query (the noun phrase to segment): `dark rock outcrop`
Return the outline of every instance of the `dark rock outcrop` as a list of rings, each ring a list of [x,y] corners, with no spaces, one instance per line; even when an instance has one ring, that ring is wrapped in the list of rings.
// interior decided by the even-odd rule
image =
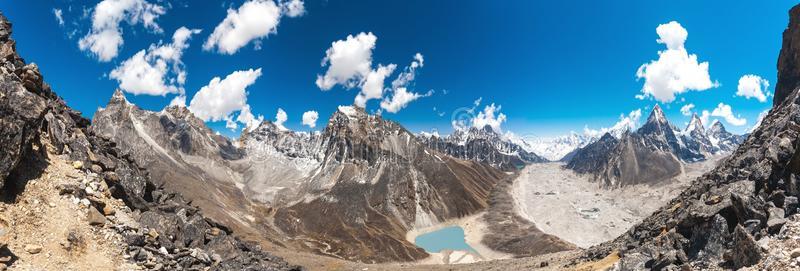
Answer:
[[[11,23],[4,16],[0,20],[0,62],[0,75],[0,114],[4,118],[0,122],[0,170],[0,188],[3,187],[5,179],[13,169],[17,167],[23,156],[30,151],[28,147],[37,139],[37,131],[42,127],[38,126],[44,118],[48,108],[47,98],[51,100],[54,96],[48,84],[44,83],[35,64],[26,64],[23,59],[16,54],[16,43],[11,38]]]
[[[0,151],[0,180],[4,180],[11,170],[30,170],[31,165],[25,163],[25,157],[47,155],[43,148],[51,148],[49,152],[67,156],[75,162],[73,166],[82,170],[92,169],[102,176],[113,196],[123,200],[134,213],[141,213],[135,225],[120,225],[119,230],[125,235],[133,260],[145,262],[145,267],[151,264],[172,270],[179,268],[221,270],[298,270],[299,267],[289,265],[284,261],[263,251],[258,247],[231,236],[229,232],[212,230],[222,226],[209,222],[198,209],[181,199],[180,195],[166,192],[152,181],[145,170],[126,152],[117,147],[114,143],[96,135],[89,127],[89,121],[81,117],[80,113],[70,108],[43,82],[43,78],[35,64],[27,64],[16,54],[14,41],[10,39],[11,23],[0,13],[0,99],[0,140],[4,147]],[[59,193],[81,193],[80,189],[62,187]],[[99,216],[96,223],[101,223]],[[201,255],[212,255],[205,258]]]
[[[800,82],[800,54],[797,53],[800,52],[800,7],[796,6],[789,11],[789,23],[783,34],[782,46],[777,63],[777,82],[773,99],[773,106],[777,106],[784,102],[797,87]]]
[[[582,148],[576,150],[566,167],[582,174],[590,173],[594,173],[597,169],[606,167],[612,153],[612,151],[618,144],[619,140],[607,132],[597,141]]]

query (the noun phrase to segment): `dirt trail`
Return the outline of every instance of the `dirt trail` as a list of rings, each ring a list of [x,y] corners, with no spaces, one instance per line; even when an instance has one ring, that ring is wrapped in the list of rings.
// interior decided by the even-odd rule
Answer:
[[[87,219],[89,209],[85,203],[68,195],[61,196],[57,187],[62,184],[73,184],[80,183],[87,178],[86,173],[74,169],[70,162],[57,155],[49,155],[49,161],[34,161],[40,168],[28,168],[15,174],[8,179],[14,187],[4,189],[0,197],[0,220],[4,220],[8,225],[7,240],[8,252],[11,252],[9,270],[136,270],[141,268],[124,260],[125,246],[121,236],[112,228],[90,225]],[[102,197],[110,208],[118,209],[125,205],[121,202],[113,201],[107,197]],[[0,270],[5,269],[4,265],[0,263]]]

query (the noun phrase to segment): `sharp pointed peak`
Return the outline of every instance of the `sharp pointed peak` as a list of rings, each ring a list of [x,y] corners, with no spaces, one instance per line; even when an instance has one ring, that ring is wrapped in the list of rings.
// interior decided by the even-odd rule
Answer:
[[[351,118],[354,117],[367,116],[368,114],[365,108],[360,107],[356,105],[352,105],[344,106],[346,105],[341,105],[337,107],[337,111],[333,114],[342,114],[347,117]]]
[[[660,111],[662,110],[659,104],[657,103],[656,103],[653,108],[653,111],[659,110]]]
[[[609,140],[616,139],[616,137],[610,133],[608,132],[607,132],[603,134],[599,140],[600,141],[604,141]],[[625,133],[627,133],[626,131]]]
[[[722,122],[721,122],[718,120],[714,120],[710,126],[712,130],[721,131],[719,132],[726,131],[726,129]]]
[[[659,105],[655,104],[648,118],[647,122],[652,122],[667,123],[667,120],[665,115],[663,111]]]
[[[111,100],[111,102],[123,102],[121,101],[127,102],[127,99],[125,95],[121,89],[116,89],[113,94]]]
[[[695,131],[705,132],[705,127],[702,121],[695,112],[692,116],[691,120],[687,126],[684,131],[688,132]]]

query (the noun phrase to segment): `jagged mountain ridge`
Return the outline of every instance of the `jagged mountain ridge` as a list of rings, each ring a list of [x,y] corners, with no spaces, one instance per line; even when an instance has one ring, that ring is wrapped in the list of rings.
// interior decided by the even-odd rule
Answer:
[[[427,254],[404,240],[406,230],[469,214],[488,206],[487,198],[490,190],[505,174],[486,164],[455,159],[429,149],[419,142],[414,135],[398,124],[367,113],[359,107],[340,107],[321,134],[322,149],[325,154],[317,171],[308,184],[309,188],[303,201],[288,207],[279,209],[275,216],[276,224],[285,232],[307,236],[334,244],[343,240],[352,240],[359,243],[385,244],[380,253],[388,254],[395,259],[419,259]],[[359,256],[371,253],[368,247],[342,246],[339,255],[349,259],[364,259],[382,262],[381,255],[369,258]],[[329,215],[332,211],[348,219]]]
[[[258,221],[238,212],[233,211],[227,206],[252,206],[236,186],[241,180],[240,175],[231,170],[230,161],[243,158],[244,153],[236,148],[225,138],[214,133],[206,127],[203,121],[195,117],[184,107],[172,106],[158,112],[144,110],[129,102],[121,91],[116,90],[106,107],[98,109],[94,115],[90,129],[97,135],[112,141],[147,169],[157,186],[162,186],[172,191],[180,191],[197,205],[207,210],[208,215],[219,221],[237,227],[252,229],[259,228]]]
[[[714,121],[711,126],[707,131],[707,136],[712,145],[720,152],[726,153],[734,151],[740,144],[744,142],[748,135],[739,135],[733,134],[727,131],[722,123],[718,121]]]
[[[500,134],[487,125],[481,128],[477,127],[461,128],[455,129],[452,134],[443,137],[436,134],[422,133],[417,136],[421,141],[431,149],[457,158],[487,163],[497,168],[505,170],[516,170],[528,163],[536,163],[547,162],[548,160],[534,153],[529,151],[518,142],[512,140],[505,136]]]
[[[210,182],[220,182],[210,187],[216,189],[235,187],[238,191],[223,190],[218,197],[225,199],[243,194],[244,210],[226,202],[223,215],[253,227],[269,222],[268,226],[285,234],[284,242],[299,249],[351,260],[378,262],[393,260],[409,261],[426,257],[426,253],[405,240],[405,232],[413,228],[471,214],[486,207],[489,193],[496,183],[508,175],[487,164],[456,159],[429,148],[399,124],[368,114],[358,107],[344,106],[335,112],[322,132],[304,133],[281,129],[272,123],[266,122],[242,135],[238,141],[232,143],[221,137],[217,138],[200,122],[186,121],[172,122],[183,119],[162,116],[179,109],[167,109],[161,112],[145,112],[115,105],[111,104],[96,113],[96,129],[106,131],[121,144],[138,149],[162,149],[166,152],[142,151],[142,160],[155,161],[151,166],[169,165],[173,159],[193,170],[201,169],[200,175]],[[192,147],[208,147],[197,156],[185,153],[180,142],[189,142]],[[225,167],[226,174],[219,176],[203,170]],[[215,196],[203,194],[186,193],[199,198]],[[186,183],[197,177],[186,173]],[[150,120],[141,125],[134,125],[136,120]],[[169,127],[185,127],[181,129],[166,129]],[[122,117],[126,112],[134,117]],[[209,188],[201,186],[197,190],[205,190]]]
[[[597,141],[577,150],[565,166],[579,173],[591,175],[604,186],[616,187],[620,186],[643,183],[656,183],[679,175],[683,170],[683,163],[702,161],[712,156],[725,154],[740,142],[741,136],[736,136],[727,132],[719,121],[714,124],[713,129],[706,130],[698,116],[693,114],[692,120],[682,132],[670,123],[659,106],[655,105],[646,122],[634,132],[624,133],[617,142],[603,141]]]

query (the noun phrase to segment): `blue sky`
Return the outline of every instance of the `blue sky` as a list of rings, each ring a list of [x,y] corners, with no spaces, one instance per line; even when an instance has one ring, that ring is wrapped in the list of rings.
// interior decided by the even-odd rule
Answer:
[[[92,30],[92,13],[99,1],[0,1],[0,9],[14,24],[14,34],[20,54],[28,61],[39,64],[47,82],[73,107],[89,118],[97,108],[105,105],[120,82],[108,75],[135,54],[153,44],[169,44],[177,28],[202,29],[187,41],[181,60],[187,78],[183,85],[188,101],[215,77],[223,78],[236,71],[261,68],[261,74],[247,89],[247,103],[254,114],[273,120],[279,107],[289,115],[285,127],[295,130],[310,130],[301,123],[301,115],[308,110],[318,111],[320,119],[315,129],[322,129],[328,117],[341,105],[351,105],[360,87],[348,89],[339,84],[324,92],[315,82],[318,75],[324,75],[331,65],[321,66],[331,43],[361,33],[372,33],[376,39],[372,53],[372,66],[396,64],[397,68],[386,80],[385,87],[412,62],[416,53],[424,55],[424,66],[417,68],[414,81],[406,86],[409,91],[423,95],[432,90],[431,95],[419,98],[394,114],[383,110],[383,116],[399,122],[413,131],[436,129],[444,133],[451,131],[451,114],[456,109],[471,106],[476,99],[482,98],[479,110],[492,103],[499,105],[506,118],[501,129],[527,135],[552,136],[589,127],[595,129],[612,126],[621,115],[641,108],[645,118],[656,101],[653,97],[637,99],[646,81],[635,76],[641,65],[657,59],[665,44],[656,43],[658,25],[676,21],[688,32],[684,48],[701,62],[708,62],[708,77],[719,85],[703,91],[690,91],[678,94],[673,102],[661,103],[670,120],[682,127],[689,118],[681,114],[680,108],[691,103],[696,111],[712,111],[720,102],[729,105],[738,118],[747,120],[739,127],[723,121],[730,130],[741,133],[749,129],[763,111],[771,106],[771,96],[764,102],[736,95],[739,79],[746,74],[757,75],[769,82],[768,93],[774,90],[777,58],[792,1],[585,1],[510,1],[501,3],[482,1],[318,1],[308,0],[303,3],[304,13],[291,18],[284,10],[274,33],[251,40],[232,54],[219,53],[219,49],[204,50],[204,45],[230,9],[237,11],[246,1],[145,1],[164,8],[154,21],[161,33],[143,23],[131,24],[123,20],[119,25],[123,42],[115,57],[104,63],[89,50],[79,48],[78,42]],[[129,100],[146,109],[160,110],[177,95],[156,96],[127,94]],[[224,134],[234,136],[239,132],[225,128],[225,121],[215,121],[209,125]],[[379,110],[380,98],[367,101],[368,112]],[[64,24],[60,26],[53,9],[60,9]],[[390,88],[384,98],[391,97]]]

